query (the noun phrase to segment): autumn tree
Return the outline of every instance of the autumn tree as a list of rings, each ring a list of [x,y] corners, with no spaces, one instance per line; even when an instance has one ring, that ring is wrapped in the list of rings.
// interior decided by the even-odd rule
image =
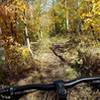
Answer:
[[[7,2],[8,3],[2,2],[2,4],[0,6],[0,26],[2,33],[2,35],[0,37],[3,41],[5,41],[4,47],[5,49],[5,55],[8,71],[10,70],[12,74],[13,73],[15,75],[14,73],[17,73],[17,75],[19,71],[23,71],[22,70],[18,70],[19,68],[21,69],[24,63],[24,61],[23,54],[22,54],[24,50],[22,49],[28,49],[28,50],[33,58],[33,54],[30,47],[30,42],[28,34],[27,21],[27,16],[26,12],[28,9],[28,5],[26,1],[22,0],[15,0],[11,1]],[[20,49],[22,44],[23,46],[24,42],[28,43],[27,44],[25,48],[21,49]],[[23,37],[27,38],[25,40],[27,41],[24,41]],[[18,63],[15,62],[17,61]]]

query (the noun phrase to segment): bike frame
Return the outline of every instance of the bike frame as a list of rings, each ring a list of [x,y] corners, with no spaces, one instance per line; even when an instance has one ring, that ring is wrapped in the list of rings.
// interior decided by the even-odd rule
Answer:
[[[17,100],[22,96],[31,92],[33,92],[34,89],[44,91],[56,91],[57,95],[58,93],[59,99],[60,100],[67,100],[67,93],[68,89],[73,87],[78,84],[83,83],[87,83],[98,89],[100,89],[100,77],[89,77],[85,78],[81,78],[69,81],[58,80],[53,82],[54,83],[48,84],[33,84],[21,86],[18,86],[6,88],[0,89],[0,95],[5,96],[9,96],[11,97],[10,100]],[[7,99],[2,99],[5,100],[9,100]]]

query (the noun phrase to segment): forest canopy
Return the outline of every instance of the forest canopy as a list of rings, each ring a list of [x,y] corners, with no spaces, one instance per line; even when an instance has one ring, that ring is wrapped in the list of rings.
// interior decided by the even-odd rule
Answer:
[[[75,33],[94,34],[96,38],[97,37],[98,37],[100,30],[100,7],[100,1],[98,0],[33,0],[25,0],[5,0],[1,2],[0,11],[0,25],[2,32],[3,35],[11,36],[17,41],[22,44],[25,43],[25,27],[26,27],[31,41],[34,41],[39,40],[45,37],[48,38],[48,36],[53,35],[55,35],[62,34],[60,35],[67,34],[67,32]]]

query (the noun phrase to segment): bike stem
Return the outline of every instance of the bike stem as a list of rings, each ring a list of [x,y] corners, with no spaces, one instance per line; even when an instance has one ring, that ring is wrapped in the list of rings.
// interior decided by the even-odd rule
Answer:
[[[59,100],[67,100],[67,94],[66,90],[64,86],[64,81],[62,80],[56,80],[58,81],[54,81],[54,86],[55,84],[57,94],[59,98]]]

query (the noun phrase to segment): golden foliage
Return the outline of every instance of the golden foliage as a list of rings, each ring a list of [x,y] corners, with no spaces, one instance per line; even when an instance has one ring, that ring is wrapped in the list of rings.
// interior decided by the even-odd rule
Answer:
[[[5,36],[3,35],[8,36],[13,36],[16,41],[17,41],[19,37],[17,36],[19,36],[18,33],[19,35],[18,31],[19,33],[17,26],[17,25],[19,22],[19,20],[23,22],[25,21],[25,15],[24,17],[25,13],[25,12],[27,9],[27,5],[25,1],[23,0],[13,0],[13,2],[12,2],[8,5],[0,5],[0,26],[3,34],[1,35]]]
[[[17,77],[19,73],[23,72],[23,70],[27,69],[31,67],[32,67],[33,62],[31,58],[30,59],[30,54],[28,49],[27,48],[23,48],[19,46],[15,45],[10,45],[10,47],[5,49],[6,57],[6,62],[8,66],[7,68],[10,74],[11,73],[12,74],[13,72],[13,75],[17,75]]]

